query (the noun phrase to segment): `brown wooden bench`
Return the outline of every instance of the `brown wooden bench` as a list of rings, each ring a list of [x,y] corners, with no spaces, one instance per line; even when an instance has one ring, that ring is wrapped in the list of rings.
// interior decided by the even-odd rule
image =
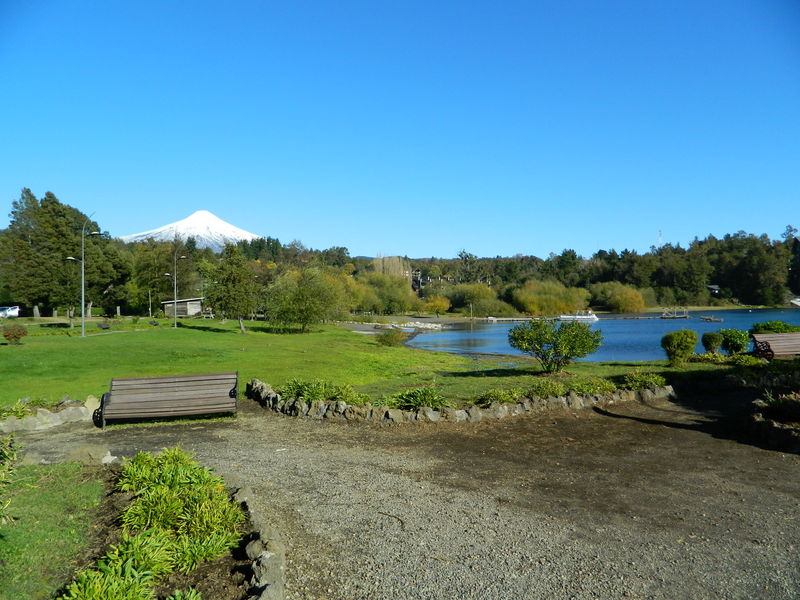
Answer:
[[[109,392],[103,394],[97,417],[100,425],[104,428],[107,420],[152,418],[235,412],[237,407],[238,372],[137,378],[118,378],[112,379]]]
[[[771,360],[776,357],[783,357],[800,355],[800,332],[798,333],[780,333],[758,334],[750,334],[754,341],[755,349],[755,354]]]

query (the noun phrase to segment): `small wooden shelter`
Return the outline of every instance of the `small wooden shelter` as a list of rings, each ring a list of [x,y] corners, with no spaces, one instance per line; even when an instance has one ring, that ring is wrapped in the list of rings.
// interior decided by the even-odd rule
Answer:
[[[197,298],[179,299],[177,301],[171,300],[161,302],[162,310],[166,316],[173,316],[173,306],[175,309],[178,317],[187,317],[197,315],[202,312],[202,301],[205,299],[201,297]]]

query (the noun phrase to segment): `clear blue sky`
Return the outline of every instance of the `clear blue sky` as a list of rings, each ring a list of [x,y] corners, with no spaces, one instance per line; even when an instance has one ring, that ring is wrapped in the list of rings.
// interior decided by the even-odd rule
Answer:
[[[696,237],[746,231],[778,238],[788,223],[800,228],[800,4],[794,0],[524,2],[346,1],[325,2],[85,1],[8,1],[0,3],[0,226],[24,186],[39,196],[48,191],[89,214],[114,236],[149,230],[205,208],[242,229],[317,248],[345,245],[353,255],[455,256],[462,247],[480,256],[531,254],[542,256],[570,247],[587,257],[600,248],[647,250],[659,241],[686,244]]]

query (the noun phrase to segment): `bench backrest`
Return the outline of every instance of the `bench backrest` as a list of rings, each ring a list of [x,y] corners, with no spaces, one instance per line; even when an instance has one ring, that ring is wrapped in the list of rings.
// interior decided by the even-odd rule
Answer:
[[[775,355],[787,355],[800,354],[800,332],[794,333],[751,334],[758,350],[767,347]]]

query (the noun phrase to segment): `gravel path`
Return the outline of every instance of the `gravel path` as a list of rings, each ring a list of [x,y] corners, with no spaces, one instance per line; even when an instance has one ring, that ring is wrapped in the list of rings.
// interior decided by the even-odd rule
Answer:
[[[800,457],[763,449],[738,440],[735,430],[727,431],[716,415],[666,402],[654,405],[616,405],[606,411],[561,412],[473,424],[375,426],[310,421],[274,416],[247,402],[235,421],[88,430],[84,424],[24,436],[27,460],[61,460],[83,444],[109,447],[112,454],[130,456],[139,449],[152,450],[180,443],[236,485],[244,483],[253,489],[252,508],[273,523],[287,544],[287,597],[293,600],[319,599],[346,600],[577,598],[800,598],[800,493]]]

